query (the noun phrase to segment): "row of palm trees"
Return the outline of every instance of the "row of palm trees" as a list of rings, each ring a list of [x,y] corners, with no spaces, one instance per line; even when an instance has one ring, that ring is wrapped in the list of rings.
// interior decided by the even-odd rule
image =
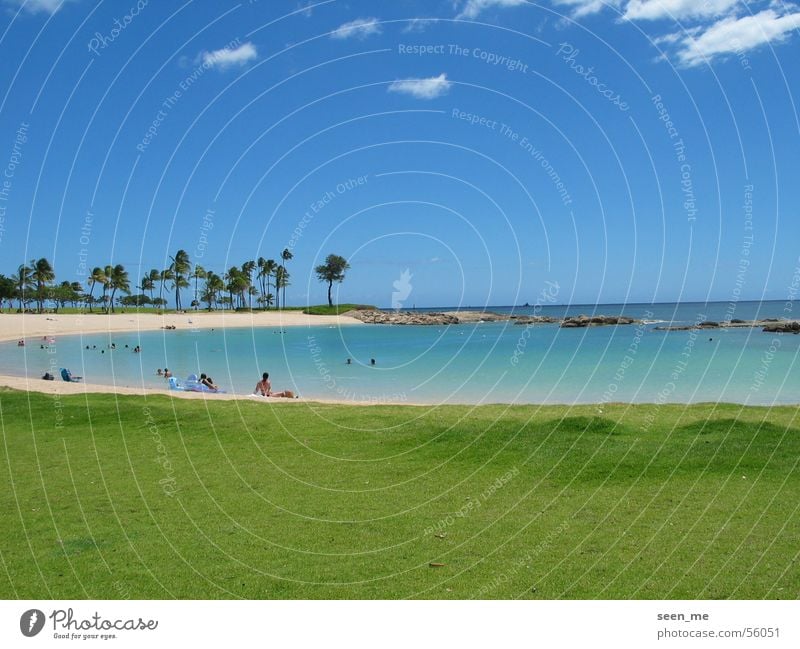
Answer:
[[[253,308],[253,298],[259,308],[279,307],[286,302],[286,288],[290,283],[290,275],[285,264],[294,257],[290,249],[284,249],[280,255],[280,262],[262,257],[254,261],[247,261],[240,266],[233,266],[220,276],[198,264],[193,265],[187,252],[179,249],[166,269],[151,269],[135,288],[141,292],[133,296],[129,274],[122,264],[95,267],[87,277],[88,291],[82,293],[82,286],[76,282],[54,285],[55,273],[49,261],[43,258],[19,266],[17,272],[8,278],[0,274],[0,308],[3,301],[17,300],[20,311],[26,310],[34,302],[38,312],[43,312],[47,301],[63,306],[65,302],[84,302],[91,312],[96,303],[107,313],[115,311],[115,304],[140,306],[147,304],[162,308],[168,303],[164,296],[165,289],[174,290],[176,310],[183,310],[182,291],[193,286],[194,298],[190,305],[196,309],[204,302],[210,311],[221,306],[229,308]],[[153,294],[158,288],[158,298]]]

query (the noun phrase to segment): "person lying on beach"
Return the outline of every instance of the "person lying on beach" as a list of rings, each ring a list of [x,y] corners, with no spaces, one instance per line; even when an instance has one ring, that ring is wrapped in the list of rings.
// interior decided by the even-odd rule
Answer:
[[[269,379],[269,374],[265,372],[262,375],[262,380],[257,383],[253,394],[259,394],[266,397],[293,398],[294,394],[290,391],[284,391],[276,393],[272,392],[271,383]]]
[[[211,390],[217,391],[219,388],[213,382],[212,378],[208,376],[203,372],[200,377],[200,383],[202,384]]]

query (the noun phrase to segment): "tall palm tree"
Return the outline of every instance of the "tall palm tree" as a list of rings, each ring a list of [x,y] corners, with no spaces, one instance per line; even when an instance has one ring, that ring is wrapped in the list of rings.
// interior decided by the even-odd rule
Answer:
[[[262,299],[266,292],[265,285],[265,274],[264,270],[266,262],[266,259],[260,256],[256,262],[258,271],[257,276],[259,282],[260,296]],[[261,302],[261,298],[257,301]]]
[[[242,268],[242,276],[246,283],[245,289],[248,293],[249,299],[248,307],[252,310],[252,295],[249,290],[252,286],[252,274],[256,266],[256,262],[251,260],[243,263]]]
[[[194,293],[194,297],[193,306],[197,309],[199,305],[198,296],[198,279],[207,277],[207,272],[200,264],[195,264],[194,268],[192,272],[192,276],[195,282]]]
[[[112,290],[110,298],[110,303],[107,307],[107,311],[114,312],[114,300],[117,290],[120,290],[128,294],[130,293],[130,286],[129,275],[122,264],[116,264],[111,270],[109,284]]]
[[[32,275],[32,269],[28,266],[23,264],[18,267],[17,273],[13,274],[12,277],[19,302],[19,311],[23,312],[23,304],[27,302],[27,292],[33,285],[34,281]]]
[[[281,295],[281,289],[283,289],[284,295],[283,299],[276,299],[277,307],[280,308],[285,308],[285,287],[289,284],[290,276],[284,265],[280,265],[276,268],[275,275],[275,279],[274,283],[276,290],[276,298]]]
[[[153,291],[155,287],[156,282],[159,282],[161,278],[161,272],[157,269],[154,268],[149,271],[148,276],[148,280],[152,285],[150,296],[152,303],[153,299]]]
[[[152,293],[154,289],[155,283],[151,278],[149,274],[146,274],[141,280],[140,286],[141,292],[150,292],[150,299],[152,303]]]
[[[108,314],[107,293],[112,281],[113,269],[111,265],[106,265],[103,269],[102,294],[102,301],[105,309]]]
[[[188,253],[182,249],[177,251],[176,255],[172,258],[172,263],[171,267],[174,273],[173,284],[176,294],[176,309],[180,311],[181,309],[180,290],[188,286],[187,278],[191,269],[191,265]]]
[[[174,270],[170,267],[159,272],[160,289],[159,296],[159,300],[163,305],[163,293],[166,282],[174,279]]]
[[[264,295],[269,294],[270,284],[270,279],[275,273],[277,268],[277,264],[274,259],[269,259],[264,261],[263,267],[261,271],[263,273],[265,285],[265,289],[262,291]],[[266,301],[267,306],[271,305],[273,301]]]
[[[103,270],[99,267],[95,267],[87,278],[90,286],[90,290],[87,301],[89,305],[90,312],[93,310],[92,305],[94,300],[93,295],[93,291],[97,283],[104,284],[106,280]]]
[[[281,254],[281,258],[283,262],[283,266],[284,270],[283,275],[283,291],[282,302],[285,308],[286,297],[285,296],[285,289],[289,282],[288,281],[289,275],[285,268],[286,262],[293,258],[293,253],[286,247]]]
[[[49,261],[43,257],[35,261],[32,261],[32,277],[36,285],[36,297],[39,313],[43,312],[44,308],[44,302],[46,297],[45,292],[45,288],[47,284],[55,279],[55,273]]]

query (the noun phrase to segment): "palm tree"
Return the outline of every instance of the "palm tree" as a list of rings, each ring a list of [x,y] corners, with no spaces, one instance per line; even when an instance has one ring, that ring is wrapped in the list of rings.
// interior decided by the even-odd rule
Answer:
[[[107,295],[107,291],[112,281],[113,269],[112,265],[106,265],[103,270],[102,292],[102,301],[107,312],[108,312]]]
[[[252,295],[249,289],[252,288],[252,274],[256,266],[256,261],[248,261],[242,264],[242,276],[246,283],[245,289],[250,297],[248,305],[251,310],[252,308]]]
[[[45,292],[45,286],[55,279],[55,273],[49,261],[43,257],[35,261],[32,261],[32,278],[36,285],[36,297],[39,313],[43,312],[44,308],[44,301],[46,297]]]
[[[159,272],[160,289],[159,296],[160,304],[164,304],[163,299],[163,292],[166,282],[173,280],[174,276],[174,272],[171,266],[168,268]]]
[[[27,302],[26,291],[32,287],[34,282],[32,275],[32,269],[23,264],[18,267],[18,271],[12,277],[19,302],[19,311],[23,312],[23,304]]]
[[[266,295],[269,294],[270,282],[270,277],[276,273],[277,265],[274,259],[269,259],[264,261],[263,267],[261,268],[260,275],[263,274],[263,281],[266,287],[262,289],[262,295]],[[265,303],[269,306],[273,301],[266,301]]]
[[[110,303],[107,307],[107,312],[110,307],[111,312],[114,312],[114,300],[117,289],[129,294],[130,292],[129,274],[120,263],[111,268],[109,284],[112,290],[110,298]]]
[[[333,307],[332,296],[332,286],[334,282],[342,282],[345,278],[345,273],[350,267],[346,259],[338,255],[331,254],[326,257],[325,264],[316,267],[315,272],[320,282],[328,282],[328,299],[329,307]]]
[[[152,294],[155,284],[155,282],[151,279],[149,273],[143,277],[141,281],[140,288],[142,292],[149,291],[150,293],[150,299],[152,303]]]
[[[181,311],[180,290],[188,286],[187,276],[189,275],[191,265],[188,253],[182,249],[177,251],[175,257],[172,257],[172,263],[171,267],[174,273],[173,284],[176,294],[176,310]]]
[[[198,282],[199,278],[204,278],[207,276],[207,272],[200,264],[195,264],[192,274],[192,276],[195,280],[194,297],[193,305],[196,310],[199,305],[198,298]]]
[[[285,288],[289,283],[290,276],[284,265],[281,265],[276,268],[275,275],[275,280],[274,282],[276,290],[276,298],[279,298],[281,290],[282,288],[284,292],[283,300],[279,299],[276,300],[278,308],[285,308]]]
[[[106,280],[103,270],[99,267],[95,267],[89,277],[87,278],[90,286],[90,290],[87,301],[91,312],[92,310],[92,305],[94,301],[93,292],[95,285],[98,283],[104,284]]]
[[[161,272],[157,269],[154,268],[149,271],[148,276],[148,281],[152,286],[150,296],[152,303],[153,299],[153,291],[155,287],[156,282],[159,282],[161,278]]]
[[[289,275],[285,267],[286,262],[293,258],[293,253],[287,248],[282,251],[281,256],[283,263],[284,272],[283,273],[283,291],[282,302],[285,308],[286,297],[285,296],[285,289],[289,282],[288,281]]]

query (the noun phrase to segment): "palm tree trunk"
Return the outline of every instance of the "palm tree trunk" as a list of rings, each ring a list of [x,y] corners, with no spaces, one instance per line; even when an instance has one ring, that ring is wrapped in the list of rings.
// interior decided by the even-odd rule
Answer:
[[[328,297],[329,307],[333,306],[331,293],[332,289],[332,281],[329,281],[328,292]]]

